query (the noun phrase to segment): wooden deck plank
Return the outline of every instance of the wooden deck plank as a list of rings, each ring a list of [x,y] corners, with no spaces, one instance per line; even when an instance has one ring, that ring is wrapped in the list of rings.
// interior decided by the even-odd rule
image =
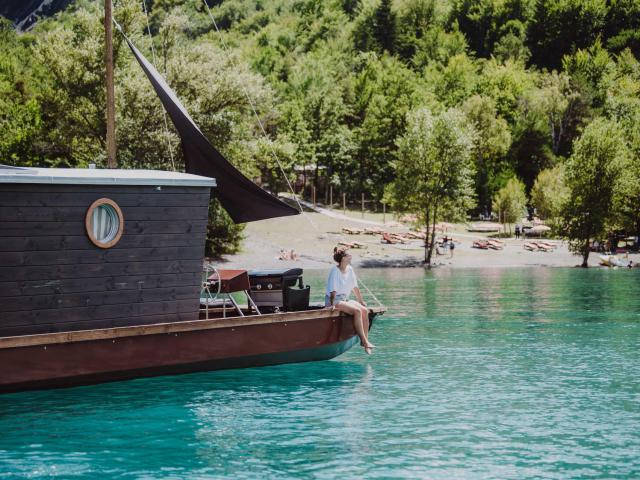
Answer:
[[[299,312],[279,313],[246,317],[228,317],[224,319],[198,320],[150,325],[79,331],[60,333],[42,334],[11,337],[0,337],[0,349],[34,346],[42,346],[65,343],[114,339],[142,335],[177,334],[184,332],[225,328],[238,328],[250,325],[294,322],[312,320],[316,318],[338,317],[347,315],[335,310],[331,311],[324,309],[318,309]],[[371,313],[381,314],[386,311],[386,307],[369,307]]]

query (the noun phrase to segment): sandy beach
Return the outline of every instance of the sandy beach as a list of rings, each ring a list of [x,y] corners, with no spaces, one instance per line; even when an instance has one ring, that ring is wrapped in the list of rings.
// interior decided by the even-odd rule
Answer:
[[[320,210],[325,213],[308,212],[303,215],[267,220],[247,224],[241,250],[238,254],[227,256],[215,262],[225,268],[264,269],[268,268],[299,267],[307,269],[324,269],[331,265],[333,248],[341,241],[363,243],[367,248],[351,249],[354,266],[359,268],[402,267],[423,267],[424,250],[422,240],[414,240],[404,244],[391,245],[382,243],[381,236],[364,234],[352,235],[343,233],[342,228],[355,228],[380,227],[391,232],[408,232],[411,225],[399,225],[390,215],[386,215],[386,223],[382,223],[383,215],[366,213],[363,219],[360,213],[347,212],[347,216],[336,210]],[[471,247],[474,240],[487,238],[486,234],[466,231],[466,225],[457,225],[447,230],[447,236],[453,237],[456,247],[452,258],[448,252],[441,255],[434,254],[433,265],[438,268],[471,268],[494,267],[514,268],[523,267],[575,267],[581,263],[581,257],[570,253],[566,241],[546,239],[557,247],[550,251],[527,251],[523,245],[531,239],[505,239],[504,250],[482,250]],[[280,250],[293,251],[299,256],[297,261],[279,259]],[[590,266],[598,266],[599,254],[591,253],[589,260]],[[627,258],[637,264],[640,260],[640,254],[630,254]],[[618,255],[626,260],[626,255]]]

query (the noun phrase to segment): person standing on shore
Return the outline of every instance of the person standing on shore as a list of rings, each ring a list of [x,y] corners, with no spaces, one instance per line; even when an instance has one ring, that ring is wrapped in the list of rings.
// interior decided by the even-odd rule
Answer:
[[[357,284],[357,279],[354,270],[350,264],[352,257],[346,250],[335,247],[333,258],[337,264],[331,268],[327,282],[325,301],[325,306],[329,308],[333,311],[335,309],[353,316],[354,328],[366,353],[371,354],[372,350],[375,346],[368,341],[369,319],[369,313]],[[352,290],[355,294],[357,301],[348,300]]]
[[[518,224],[516,224],[515,229],[515,238],[518,239],[520,238],[520,225]]]

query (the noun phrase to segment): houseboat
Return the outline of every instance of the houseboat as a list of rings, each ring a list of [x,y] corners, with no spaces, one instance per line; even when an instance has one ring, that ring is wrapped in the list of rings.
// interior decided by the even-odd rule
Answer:
[[[277,272],[211,271],[203,276],[203,260],[210,190],[217,188],[215,179],[177,172],[93,169],[53,169],[1,167],[0,172],[0,378],[0,392],[79,385],[149,376],[328,359],[343,353],[358,341],[350,317],[308,303],[308,287],[302,285],[302,271]],[[248,305],[239,305],[225,292],[248,292]],[[371,319],[383,309],[372,308]],[[220,297],[212,304],[207,295]]]
[[[255,272],[209,269],[203,274],[204,251],[210,201],[214,196],[236,224],[301,213],[250,181],[219,153],[208,141],[164,79],[125,36],[126,42],[150,81],[179,135],[187,173],[112,169],[53,169],[0,166],[0,392],[81,385],[140,377],[328,359],[341,354],[359,341],[350,316],[309,304],[310,289],[303,284],[301,270]],[[384,311],[384,307],[369,308],[369,328],[374,317]],[[246,294],[247,305],[237,303],[233,293]],[[106,25],[112,24],[107,12]]]

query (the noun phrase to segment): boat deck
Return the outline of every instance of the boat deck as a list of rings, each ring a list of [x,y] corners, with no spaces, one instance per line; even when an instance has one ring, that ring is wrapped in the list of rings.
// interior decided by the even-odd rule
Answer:
[[[261,315],[233,316],[166,323],[153,324],[149,325],[86,330],[6,337],[0,337],[0,349],[35,346],[41,346],[99,340],[105,340],[147,335],[170,334],[178,334],[182,332],[187,332],[279,323],[306,321],[316,318],[339,318],[347,315],[336,310],[332,311],[322,308],[315,308],[310,310],[291,312],[281,312]],[[370,315],[381,315],[387,310],[384,306],[369,307]]]

